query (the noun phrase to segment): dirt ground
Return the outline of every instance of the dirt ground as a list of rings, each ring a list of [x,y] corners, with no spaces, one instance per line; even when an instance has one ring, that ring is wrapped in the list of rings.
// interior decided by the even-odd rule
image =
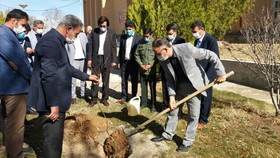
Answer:
[[[126,138],[119,137],[123,135],[117,132],[121,131],[126,128],[123,126],[116,127],[116,129],[121,129],[116,131],[108,130],[107,126],[112,126],[112,124],[108,119],[97,116],[93,116],[85,114],[76,114],[74,115],[68,116],[65,122],[65,129],[63,147],[63,157],[68,158],[87,157],[102,158],[106,157],[117,158],[124,158],[129,156],[131,158],[137,158],[142,157],[149,158],[158,157],[165,151],[170,150],[166,142],[156,143],[149,140],[153,137],[153,135],[149,135],[138,133]],[[109,133],[114,135],[113,139],[109,140],[109,144],[113,146],[113,148],[109,149],[105,147],[105,151],[110,151],[117,154],[112,154],[106,155],[104,151],[104,144],[106,144],[105,139],[110,138]],[[114,144],[114,140],[118,142],[118,144]],[[127,149],[129,152],[129,154],[125,153]],[[127,130],[131,130],[134,128],[126,129]],[[123,147],[128,147],[126,149],[121,148]],[[127,143],[125,139],[127,139]]]

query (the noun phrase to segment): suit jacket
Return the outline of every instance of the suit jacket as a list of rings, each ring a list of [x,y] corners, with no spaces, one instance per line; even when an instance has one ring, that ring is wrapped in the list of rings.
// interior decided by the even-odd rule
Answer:
[[[37,44],[35,51],[35,58],[34,67],[31,80],[31,86],[30,91],[28,95],[28,105],[31,106],[36,107],[37,111],[42,112],[48,112],[51,106],[59,106],[60,112],[64,112],[68,110],[70,106],[71,102],[71,87],[72,77],[74,77],[84,81],[88,79],[89,75],[78,70],[71,66],[69,61],[65,47],[65,39],[56,29],[52,29],[48,32],[47,32]]]
[[[135,65],[136,70],[139,70],[137,69],[138,65],[135,59],[135,52],[137,48],[137,45],[142,42],[142,37],[136,34],[134,34],[131,47],[130,58],[130,62],[134,64],[131,65]],[[125,59],[126,43],[126,41],[128,37],[125,33],[124,35],[121,36],[120,41],[119,58],[119,64],[122,65],[124,63]]]
[[[172,45],[178,44],[185,43],[185,39],[181,37],[178,35],[177,35],[172,43]]]
[[[212,36],[206,33],[200,45],[200,48],[204,48],[212,51],[219,57],[219,50],[218,45],[216,39]],[[214,67],[211,63],[206,60],[202,60],[198,62],[202,65],[202,66],[207,74],[208,77],[210,81],[213,81],[215,79],[216,75],[216,73]],[[198,40],[198,39],[197,39],[194,44],[196,47]]]
[[[35,49],[36,45],[38,41],[36,35],[35,36],[36,33],[32,28],[30,32],[29,31],[27,35],[29,38],[31,43],[32,49]]]
[[[32,69],[25,52],[18,40],[15,33],[8,27],[4,24],[0,27],[0,83],[0,94],[6,94],[10,95],[26,93],[28,92],[29,85],[29,81],[31,77],[31,71]]]
[[[225,73],[225,69],[223,65],[216,54],[214,52],[204,49],[200,49],[195,47],[190,43],[183,43],[185,44],[181,44],[173,45],[172,47],[174,51],[172,52],[176,54],[184,72],[192,84],[195,89],[197,90],[205,86],[209,82],[207,77],[203,69],[199,63],[198,64],[198,60],[202,60],[205,59],[212,63],[215,68],[216,71],[218,76],[223,76],[227,73]],[[177,77],[176,79],[175,73],[168,59],[164,61],[160,61],[161,66],[162,66],[166,76],[169,95],[176,95],[176,83]],[[202,94],[206,96],[205,90]]]
[[[108,28],[107,31],[104,44],[104,57],[105,61],[104,68],[109,68],[111,67],[111,63],[116,63],[116,54],[117,50],[116,39],[116,35],[114,31]],[[102,32],[100,31],[99,27],[93,30],[90,36],[91,38],[89,48],[88,59],[91,60],[92,60],[92,64],[94,67],[97,62],[98,64],[98,59],[99,41],[99,37]]]

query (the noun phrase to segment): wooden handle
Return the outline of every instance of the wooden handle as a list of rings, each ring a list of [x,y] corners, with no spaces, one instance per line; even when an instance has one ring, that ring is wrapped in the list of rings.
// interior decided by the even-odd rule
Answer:
[[[129,136],[134,134],[135,133],[140,129],[150,123],[158,118],[164,114],[170,111],[170,108],[168,108],[159,113],[154,116],[145,122],[140,125],[139,125],[134,129],[126,134],[127,135]],[[202,88],[191,94],[187,96],[181,100],[176,103],[175,106],[176,107],[180,105],[190,99],[206,90],[214,85],[215,85],[216,82],[214,81],[210,83]],[[224,76],[227,78],[235,73],[233,72],[235,71],[231,71]]]

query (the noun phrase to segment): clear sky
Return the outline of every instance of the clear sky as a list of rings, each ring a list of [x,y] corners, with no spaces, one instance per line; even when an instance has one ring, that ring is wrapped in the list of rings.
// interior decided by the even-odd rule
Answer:
[[[16,8],[19,9],[23,9],[18,5],[22,4],[26,4],[28,6],[23,10],[26,11],[30,16],[34,16],[40,19],[43,19],[43,15],[42,15],[46,9],[50,9],[57,8],[61,10],[63,14],[73,14],[77,16],[83,21],[83,0],[0,0],[0,11],[4,11],[9,8],[11,10]]]

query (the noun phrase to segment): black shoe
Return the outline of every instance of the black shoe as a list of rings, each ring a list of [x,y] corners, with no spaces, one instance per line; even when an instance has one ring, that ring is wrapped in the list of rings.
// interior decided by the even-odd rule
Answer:
[[[97,101],[90,101],[88,105],[88,107],[92,107],[97,104]]]
[[[35,110],[32,106],[30,109],[28,109],[26,113],[29,114],[34,115],[38,115],[38,112],[36,110],[36,108]]]
[[[107,100],[103,100],[105,101],[102,101],[102,104],[107,107],[111,106],[110,105],[108,101]]]
[[[175,150],[178,152],[187,152],[193,147],[191,146],[179,145],[181,146]]]
[[[72,98],[71,103],[72,104],[76,104],[76,98]]]
[[[152,113],[157,112],[155,108],[151,108],[150,111]]]
[[[157,136],[153,138],[152,137],[151,141],[156,142],[160,142],[166,140],[170,141],[171,140],[164,138],[166,137],[161,136]]]

